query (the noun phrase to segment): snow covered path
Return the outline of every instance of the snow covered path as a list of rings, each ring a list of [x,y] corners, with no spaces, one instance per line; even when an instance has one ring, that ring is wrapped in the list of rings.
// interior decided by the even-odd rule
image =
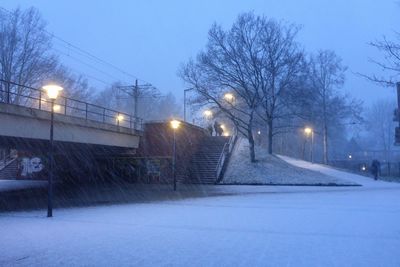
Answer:
[[[376,181],[371,178],[364,176],[342,171],[336,169],[325,165],[319,164],[313,164],[307,161],[300,160],[280,155],[278,157],[295,166],[319,172],[336,178],[348,180],[361,185],[368,188],[381,188],[396,187],[400,188],[400,183],[393,183],[380,180]]]
[[[171,201],[55,210],[54,218],[46,219],[44,210],[28,212],[0,213],[0,266],[216,266],[400,266],[400,189],[396,186],[389,188],[342,187],[338,188],[312,187],[231,186],[218,186],[222,190],[233,195],[218,196]]]

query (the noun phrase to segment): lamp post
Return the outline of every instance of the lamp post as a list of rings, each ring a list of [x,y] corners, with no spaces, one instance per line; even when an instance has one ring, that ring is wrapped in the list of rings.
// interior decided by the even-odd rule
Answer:
[[[120,126],[120,123],[124,120],[124,116],[122,114],[118,114],[116,118],[117,124],[117,126]]]
[[[310,153],[311,159],[311,163],[314,163],[313,156],[313,148],[314,144],[313,146],[314,140],[314,132],[312,128],[308,127],[307,126],[304,130],[305,134],[308,136],[312,135],[311,136],[311,146]]]
[[[51,112],[50,135],[50,142],[49,161],[50,165],[49,169],[48,184],[48,204],[47,217],[52,217],[53,203],[52,204],[53,196],[53,187],[52,182],[53,184],[54,166],[54,148],[53,139],[54,117],[54,105],[55,101],[58,96],[59,92],[64,89],[63,88],[57,85],[45,85],[47,86],[43,86],[43,88],[46,92],[48,97],[51,101]]]
[[[176,131],[179,127],[181,123],[179,120],[171,120],[171,122],[170,123],[173,130],[173,153],[172,162],[172,166],[173,182],[174,190],[175,192],[177,187],[176,170]]]

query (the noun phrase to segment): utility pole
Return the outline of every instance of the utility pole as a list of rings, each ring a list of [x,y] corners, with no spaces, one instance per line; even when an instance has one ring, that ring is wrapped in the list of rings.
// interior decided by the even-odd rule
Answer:
[[[400,109],[400,82],[398,82],[396,83],[397,89],[397,108],[394,113],[394,121],[398,121],[398,125],[395,129],[395,145],[400,145]]]
[[[133,98],[133,103],[134,107],[133,108],[133,112],[131,118],[132,121],[133,119],[133,129],[136,129],[137,125],[138,111],[138,106],[139,98],[143,97],[143,93],[144,93],[146,89],[155,89],[151,84],[147,84],[141,85],[138,84],[138,79],[136,79],[134,85],[123,86],[119,86],[116,88],[120,89],[128,95]],[[153,93],[153,97],[157,97],[157,93]]]
[[[138,79],[135,80],[135,85],[133,89],[134,107],[134,112],[133,116],[134,122],[134,129],[136,129],[138,109],[138,102],[139,94]]]

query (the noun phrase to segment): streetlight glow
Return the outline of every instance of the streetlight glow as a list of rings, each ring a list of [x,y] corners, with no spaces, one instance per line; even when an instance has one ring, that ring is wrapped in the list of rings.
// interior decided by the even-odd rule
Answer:
[[[123,121],[124,120],[124,116],[120,114],[119,115],[118,114],[116,118],[118,122]]]
[[[226,125],[222,124],[220,126],[221,129],[225,130],[225,126]]]
[[[307,126],[304,130],[305,134],[309,135],[310,134],[313,132],[312,128],[308,127]]]
[[[179,128],[179,127],[181,123],[179,120],[171,120],[170,123],[172,128],[175,129]]]
[[[205,110],[203,113],[206,118],[210,118],[212,115],[212,111],[208,110]]]
[[[362,167],[362,171],[366,171],[366,166],[364,164]]]
[[[63,88],[62,87],[57,85],[52,84],[50,85],[46,85],[42,87],[46,92],[48,96],[49,99],[55,100],[58,96],[59,92],[63,90]]]
[[[231,93],[227,93],[224,95],[224,99],[228,101],[228,102],[232,102],[234,98],[234,95]]]

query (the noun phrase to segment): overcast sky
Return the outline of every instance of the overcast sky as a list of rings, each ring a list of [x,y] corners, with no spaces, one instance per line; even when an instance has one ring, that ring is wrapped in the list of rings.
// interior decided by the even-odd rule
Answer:
[[[19,6],[23,8],[33,6],[39,9],[43,17],[48,23],[48,30],[56,35],[144,80],[149,81],[165,92],[171,91],[181,99],[184,85],[176,74],[180,64],[198,53],[205,46],[208,30],[214,21],[229,28],[239,13],[249,11],[301,25],[302,29],[298,39],[309,53],[321,49],[332,49],[343,58],[344,63],[348,66],[347,79],[344,90],[353,96],[359,98],[368,104],[378,98],[395,97],[395,88],[381,88],[366,81],[353,73],[372,73],[378,69],[367,60],[371,57],[378,59],[382,56],[367,43],[386,35],[392,38],[394,30],[399,30],[400,6],[396,0],[337,0],[333,1],[315,0],[248,0],[236,1],[230,0],[170,1],[84,0],[1,0],[0,5],[10,10]],[[128,77],[95,62],[89,61],[90,67],[74,59],[87,60],[81,55],[75,54],[62,43],[55,42],[55,48],[68,56],[63,56],[68,65],[78,72],[83,72],[108,83],[118,78],[126,83],[135,81],[132,77]],[[105,86],[92,78],[92,84],[99,88]],[[102,71],[97,71],[94,66]]]

